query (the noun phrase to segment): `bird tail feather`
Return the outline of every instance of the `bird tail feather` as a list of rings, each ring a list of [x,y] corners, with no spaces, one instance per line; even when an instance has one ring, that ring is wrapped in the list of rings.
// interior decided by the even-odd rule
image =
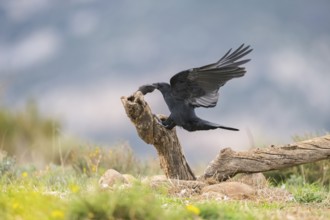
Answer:
[[[211,130],[219,128],[229,130],[235,131],[239,131],[239,129],[225,126],[219,125],[215,123],[210,122],[205,120],[199,119],[198,121],[192,124],[189,128],[184,128],[189,131],[202,130]]]
[[[206,124],[211,127],[214,127],[214,129],[219,128],[229,130],[235,131],[239,131],[239,129],[226,126],[215,124],[217,123],[207,122]]]
[[[235,131],[239,131],[239,129],[230,127],[222,126],[218,126],[218,128],[229,130]]]

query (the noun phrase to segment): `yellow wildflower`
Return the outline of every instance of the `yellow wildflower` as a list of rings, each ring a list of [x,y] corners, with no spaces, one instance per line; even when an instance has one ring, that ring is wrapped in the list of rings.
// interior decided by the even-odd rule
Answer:
[[[92,168],[92,172],[96,172],[97,171],[97,167],[94,165],[90,165],[92,166],[91,170]]]
[[[78,193],[80,191],[80,187],[78,185],[72,184],[70,187],[71,192],[76,193]]]
[[[13,201],[13,203],[11,205],[13,213],[17,214],[21,214],[23,206],[22,208],[22,206],[19,202],[15,201]]]
[[[186,206],[186,209],[196,215],[199,215],[200,213],[200,209],[197,207],[193,205],[190,205],[190,204]]]
[[[20,175],[24,178],[28,177],[28,173],[26,172],[24,172]]]
[[[20,206],[21,205],[17,202],[15,202],[12,204],[12,208],[15,210],[17,210]]]
[[[64,217],[64,212],[60,210],[55,210],[51,212],[51,217],[55,219],[63,219]]]

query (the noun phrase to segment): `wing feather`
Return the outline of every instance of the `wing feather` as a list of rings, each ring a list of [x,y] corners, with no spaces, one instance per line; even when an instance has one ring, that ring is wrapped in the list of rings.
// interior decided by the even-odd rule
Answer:
[[[231,49],[215,63],[196,68],[191,69],[180,72],[173,76],[170,81],[173,96],[179,99],[183,99],[195,107],[214,107],[217,103],[219,94],[218,93],[219,88],[225,84],[230,79],[244,76],[246,72],[245,68],[240,66],[250,61],[250,59],[238,60],[251,52],[250,46],[246,46],[242,45],[234,51]]]

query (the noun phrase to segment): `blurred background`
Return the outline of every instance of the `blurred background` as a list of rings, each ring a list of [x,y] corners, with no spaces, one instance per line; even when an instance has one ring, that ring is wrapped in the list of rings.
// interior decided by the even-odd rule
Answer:
[[[133,126],[127,117],[119,97],[131,95],[139,86],[147,83],[169,81],[170,77],[179,71],[215,62],[230,48],[235,49],[243,43],[250,45],[255,50],[247,56],[253,60],[245,65],[248,73],[242,78],[234,79],[221,88],[218,105],[212,109],[198,109],[197,113],[202,118],[227,126],[240,128],[239,132],[221,130],[190,132],[177,128],[178,134],[189,162],[193,164],[208,163],[223,147],[231,147],[236,150],[244,150],[250,147],[291,142],[294,135],[321,134],[330,130],[330,71],[330,1],[285,0],[269,1],[256,0],[216,1],[145,1],[71,0],[64,1],[38,0],[0,0],[0,103],[2,110],[1,147],[16,128],[13,124],[31,124],[21,130],[27,134],[38,122],[51,136],[55,133],[79,138],[87,142],[108,146],[125,143],[141,158],[155,155],[155,150],[139,139]],[[145,97],[155,113],[169,114],[160,92],[155,92]],[[9,114],[16,114],[15,123],[8,122]],[[23,120],[25,112],[34,120],[27,122]],[[17,141],[16,145],[24,146],[24,138]],[[40,122],[40,116],[53,118]],[[45,145],[40,145],[45,152],[50,148]],[[53,140],[53,144],[58,146],[58,140]]]

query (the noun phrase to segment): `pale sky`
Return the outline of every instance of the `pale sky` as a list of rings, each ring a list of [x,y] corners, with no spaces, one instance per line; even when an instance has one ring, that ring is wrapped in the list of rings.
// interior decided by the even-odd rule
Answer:
[[[182,70],[200,66],[217,61],[228,49],[238,47],[242,42],[250,45],[254,50],[249,56],[252,60],[246,65],[247,73],[243,78],[234,79],[221,88],[218,105],[212,109],[197,109],[200,117],[223,125],[240,128],[239,132],[219,130],[190,133],[178,128],[179,137],[189,160],[196,163],[208,161],[222,148],[247,149],[251,144],[264,145],[290,142],[293,135],[309,133],[322,133],[330,130],[330,98],[330,75],[329,71],[330,59],[330,1],[279,0],[275,1],[197,1],[123,1],[89,0],[54,1],[48,0],[0,0],[0,78],[1,104],[14,109],[21,109],[29,98],[35,99],[43,113],[60,119],[64,123],[63,133],[78,136],[89,141],[110,146],[121,141],[127,141],[138,155],[154,155],[154,150],[139,139],[132,124],[126,116],[120,101],[120,96],[132,94],[141,84],[168,81],[172,75]],[[155,113],[169,114],[160,92],[155,92],[145,97]]]

